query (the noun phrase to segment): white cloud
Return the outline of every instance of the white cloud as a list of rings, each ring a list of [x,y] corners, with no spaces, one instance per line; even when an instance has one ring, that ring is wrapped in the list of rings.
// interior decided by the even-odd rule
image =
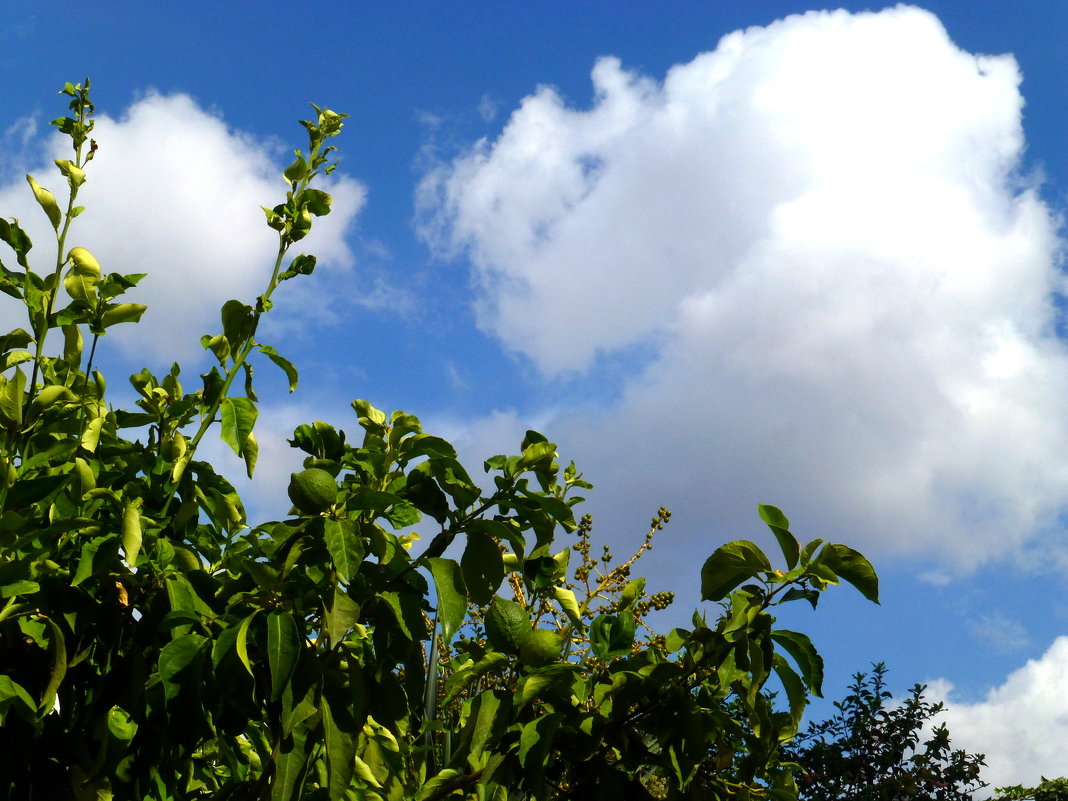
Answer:
[[[133,104],[120,119],[99,115],[93,135],[101,147],[87,168],[88,180],[78,197],[88,210],[76,220],[66,246],[83,245],[93,252],[106,272],[145,272],[149,275],[127,299],[151,306],[141,326],[118,329],[107,338],[159,359],[185,359],[199,352],[199,335],[218,329],[218,307],[231,297],[250,302],[265,288],[277,250],[277,235],[266,226],[260,206],[273,206],[284,200],[286,187],[279,173],[285,156],[280,147],[228,127],[221,118],[201,108],[190,96],[148,94]],[[333,177],[325,188],[335,197],[331,215],[318,219],[312,234],[295,250],[316,253],[325,267],[350,267],[354,258],[344,237],[365,199],[365,189],[350,177]],[[17,217],[32,236],[38,271],[45,272],[55,256],[53,235],[22,177],[0,188],[0,214]],[[65,182],[51,165],[50,158],[69,158],[69,140],[58,135],[46,140],[47,158],[32,170],[40,183],[51,188],[65,205]],[[5,311],[1,323],[10,326],[23,324]],[[294,125],[296,137],[304,133]]]
[[[1068,636],[1056,639],[1042,657],[1013,672],[1002,685],[990,691],[983,700],[975,703],[961,703],[952,698],[953,685],[944,680],[929,683],[928,697],[945,701],[947,708],[940,720],[947,725],[954,747],[973,753],[985,753],[987,765],[982,777],[994,787],[1016,784],[1037,785],[1043,775],[1053,778],[1065,775],[1064,743],[1068,741],[1068,697],[1063,690],[1068,684]]]
[[[1062,289],[1056,219],[1019,174],[1023,143],[1019,71],[1011,56],[975,56],[957,49],[933,14],[903,5],[880,13],[815,12],[725,36],[716,49],[672,68],[661,82],[626,71],[615,58],[600,59],[592,71],[596,99],[589,110],[572,109],[548,86],[523,101],[496,142],[481,141],[465,155],[431,172],[420,189],[422,233],[441,253],[471,257],[481,326],[549,374],[578,374],[633,346],[653,347],[657,356],[633,376],[617,406],[590,415],[561,414],[551,427],[610,497],[608,514],[668,504],[679,521],[727,532],[752,519],[757,501],[778,503],[810,531],[878,551],[937,551],[957,568],[968,568],[1017,546],[1056,517],[1068,493],[1063,399],[1068,391],[1068,352],[1055,334],[1054,294]]]

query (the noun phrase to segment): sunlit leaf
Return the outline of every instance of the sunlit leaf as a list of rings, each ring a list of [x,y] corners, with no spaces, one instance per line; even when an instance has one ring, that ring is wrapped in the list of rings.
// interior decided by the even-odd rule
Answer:
[[[437,598],[438,620],[442,628],[442,636],[447,645],[462,624],[467,611],[467,591],[461,566],[453,560],[439,557],[427,559],[434,582]]]

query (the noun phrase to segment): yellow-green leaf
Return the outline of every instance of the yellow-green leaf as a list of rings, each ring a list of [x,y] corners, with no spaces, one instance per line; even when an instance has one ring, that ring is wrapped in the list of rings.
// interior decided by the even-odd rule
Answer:
[[[53,193],[38,184],[32,176],[26,174],[26,178],[39,204],[44,210],[53,228],[57,231],[63,218]]]

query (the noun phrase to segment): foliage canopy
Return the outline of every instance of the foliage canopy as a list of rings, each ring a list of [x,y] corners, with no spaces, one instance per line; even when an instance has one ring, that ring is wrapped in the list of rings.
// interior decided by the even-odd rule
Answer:
[[[701,571],[702,596],[714,613],[694,612],[691,628],[656,634],[646,618],[673,600],[630,572],[671,514],[659,509],[644,542],[627,562],[593,552],[590,518],[575,513],[589,484],[543,435],[528,431],[517,454],[486,459],[484,486],[473,479],[448,441],[423,431],[417,417],[354,401],[358,438],[320,422],[300,425],[290,441],[306,458],[289,491],[295,505],[288,519],[252,524],[233,485],[197,452],[212,427],[254,473],[258,456],[253,360],[268,359],[297,387],[297,368],[256,334],[282,283],[313,273],[316,258],[294,248],[331,207],[331,196],[314,185],[337,166],[332,143],[346,116],[318,106],[303,124],[309,143],[283,171],[285,200],[263,211],[279,245],[262,294],[250,303],[231,299],[221,309],[220,331],[200,339],[215,363],[186,387],[178,363],[161,377],[145,369],[129,378],[138,395],[135,409],[114,408],[107,400],[105,376],[93,365],[100,341],[114,325],[137,323],[146,307],[121,300],[144,276],[106,273],[86,247],[68,247],[80,189],[96,149],[88,80],[63,87],[71,113],[52,123],[71,139],[73,158],[55,161],[68,189],[65,202],[28,175],[31,190],[55,234],[55,257],[43,273],[32,266],[30,239],[16,220],[0,220],[0,236],[15,260],[0,265],[0,291],[26,312],[26,326],[0,336],[0,660],[0,798],[235,799],[793,798],[796,787],[778,748],[797,731],[808,696],[821,693],[822,661],[806,634],[774,628],[773,607],[803,599],[815,607],[822,591],[844,579],[876,602],[879,582],[867,559],[845,545],[798,541],[778,508],[759,508],[782,552],[782,571],[751,541],[735,541],[715,549]],[[775,675],[787,706],[776,708],[765,684]],[[435,531],[425,547],[417,548],[419,522]]]
[[[936,725],[924,739],[924,727],[943,710],[943,705],[925,700],[923,685],[914,685],[902,703],[894,704],[885,682],[886,666],[877,663],[870,674],[856,673],[845,700],[834,703],[839,712],[826,721],[813,724],[783,750],[800,766],[799,797],[803,801],[824,801],[828,799],[848,799],[852,801],[884,801],[906,799],[937,799],[941,801],[971,801],[974,793],[987,785],[979,778],[985,756],[952,749],[948,729],[944,724]]]

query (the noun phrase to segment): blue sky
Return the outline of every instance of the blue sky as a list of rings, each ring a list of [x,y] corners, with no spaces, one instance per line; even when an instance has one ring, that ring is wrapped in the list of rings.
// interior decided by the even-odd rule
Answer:
[[[1068,159],[1065,152],[1068,5],[989,1],[890,9],[849,2],[840,13],[785,18],[823,7],[795,2],[597,4],[351,3],[305,11],[286,4],[136,4],[8,3],[0,39],[0,214],[32,219],[24,171],[49,184],[47,122],[62,111],[56,88],[91,75],[101,123],[80,235],[109,271],[149,271],[147,328],[135,339],[114,336],[108,359],[117,372],[181,360],[191,381],[203,363],[197,344],[224,299],[257,295],[272,244],[257,207],[277,203],[278,175],[310,100],[350,114],[334,184],[335,210],[312,241],[324,268],[286,298],[263,336],[302,367],[298,393],[263,392],[261,487],[247,490],[258,511],[271,516],[293,462],[283,438],[300,421],[322,418],[353,429],[347,402],[356,397],[411,412],[460,444],[472,462],[517,445],[526,426],[544,429],[594,482],[595,531],[622,552],[661,503],[676,513],[645,569],[692,606],[700,563],[720,542],[742,537],[762,539],[755,503],[782,505],[800,535],[850,543],[872,557],[883,578],[883,606],[870,606],[846,589],[828,594],[817,613],[786,613],[789,625],[811,632],[828,661],[828,696],[840,697],[851,673],[886,660],[897,688],[925,681],[951,705],[948,721],[957,745],[988,753],[990,781],[1008,783],[1067,773],[1058,743],[1068,739],[1068,605],[1063,601],[1068,497],[1068,345],[1059,337]]]

